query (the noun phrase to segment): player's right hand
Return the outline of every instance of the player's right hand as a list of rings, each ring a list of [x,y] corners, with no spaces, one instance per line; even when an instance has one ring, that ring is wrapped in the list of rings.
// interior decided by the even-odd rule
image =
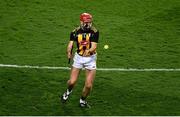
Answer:
[[[72,56],[71,52],[68,52],[67,55],[68,59],[71,59],[72,57]]]

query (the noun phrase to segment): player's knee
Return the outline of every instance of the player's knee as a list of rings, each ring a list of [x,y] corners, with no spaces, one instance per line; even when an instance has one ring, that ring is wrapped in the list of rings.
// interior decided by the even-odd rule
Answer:
[[[91,89],[92,87],[92,83],[86,83],[85,87],[88,89]]]
[[[75,85],[75,81],[71,80],[67,80],[69,81],[67,82],[69,86],[74,86]]]

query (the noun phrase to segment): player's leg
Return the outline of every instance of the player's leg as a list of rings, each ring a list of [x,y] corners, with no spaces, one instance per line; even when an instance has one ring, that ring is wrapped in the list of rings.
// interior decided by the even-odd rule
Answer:
[[[94,69],[90,70],[86,69],[86,77],[85,84],[83,89],[82,94],[80,101],[80,106],[83,107],[89,106],[87,104],[87,103],[86,99],[90,93],[92,89],[93,83],[95,77],[96,71],[96,69]]]
[[[72,90],[76,83],[80,72],[80,69],[73,67],[72,67],[71,71],[70,78],[67,82],[68,87],[66,91],[62,96],[61,99],[63,102],[67,101],[67,100],[69,96],[72,92]]]
[[[71,92],[76,83],[80,72],[80,69],[78,68],[72,67],[71,71],[70,78],[67,82],[69,92],[70,90]]]
[[[67,100],[69,96],[72,92],[72,90],[76,83],[79,75],[80,70],[83,66],[81,62],[82,57],[80,56],[76,53],[75,54],[75,55],[73,59],[74,60],[71,70],[70,78],[67,82],[68,87],[66,91],[61,98],[62,102],[68,101]]]

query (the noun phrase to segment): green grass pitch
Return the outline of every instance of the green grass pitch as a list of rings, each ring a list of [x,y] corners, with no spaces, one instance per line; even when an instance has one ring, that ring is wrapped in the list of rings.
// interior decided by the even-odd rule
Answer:
[[[67,66],[66,47],[69,40],[69,35],[73,28],[79,24],[79,15],[84,12],[90,12],[94,18],[94,25],[100,30],[100,37],[97,51],[98,55],[97,66],[101,68],[180,68],[180,4],[179,0],[31,0],[0,0],[0,64],[34,65],[43,66]],[[79,98],[84,84],[85,76],[82,71],[77,84],[67,104],[63,105],[60,102],[58,96],[64,92],[66,88],[66,82],[69,77],[69,70],[63,70],[31,69],[7,68],[0,67],[0,115],[55,115],[60,116],[65,115],[103,115],[107,116],[124,115],[180,115],[180,71],[169,72],[165,71],[159,72],[139,72],[97,71],[93,89],[88,99],[93,108],[90,109],[82,109],[78,107]],[[109,44],[109,49],[104,51],[103,47],[105,44]]]

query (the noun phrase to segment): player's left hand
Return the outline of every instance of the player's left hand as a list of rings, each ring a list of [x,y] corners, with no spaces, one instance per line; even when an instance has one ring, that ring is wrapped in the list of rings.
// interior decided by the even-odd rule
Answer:
[[[83,55],[84,56],[90,56],[90,52],[89,49],[86,49]]]

